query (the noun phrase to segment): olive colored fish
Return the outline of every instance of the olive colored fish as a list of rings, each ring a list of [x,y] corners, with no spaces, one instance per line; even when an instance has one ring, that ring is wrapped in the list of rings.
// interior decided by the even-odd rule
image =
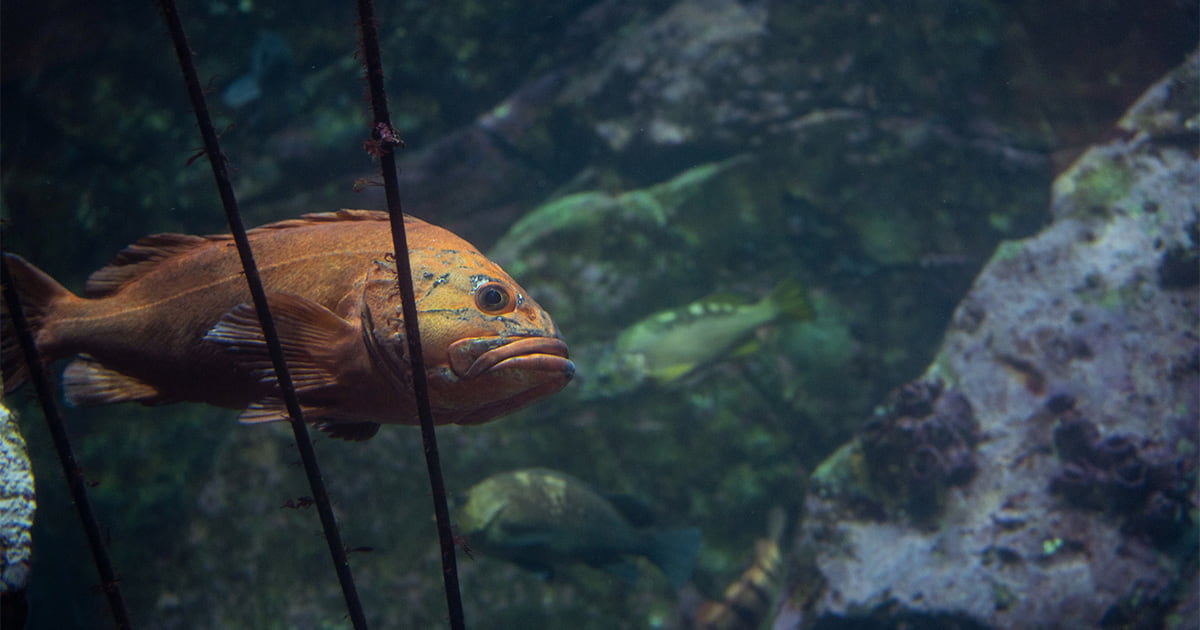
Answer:
[[[624,503],[602,497],[581,480],[561,472],[540,468],[532,468],[496,474],[475,485],[460,498],[455,520],[460,534],[466,537],[471,547],[541,573],[551,573],[557,564],[580,563],[607,570],[629,581],[636,579],[637,569],[628,556],[642,556],[660,568],[670,584],[679,588],[690,578],[700,543],[699,529],[661,530],[638,526],[645,524],[643,510],[627,509]]]
[[[661,383],[667,383],[680,378],[698,367],[726,358],[760,326],[784,317],[802,320],[811,318],[812,314],[799,283],[793,280],[785,280],[763,299],[750,304],[733,296],[723,296],[696,301],[681,308],[659,312],[632,325],[619,335],[615,345],[615,356],[623,369]]]
[[[241,421],[251,423],[286,419],[274,372],[231,236],[203,236],[162,234],[147,236],[119,253],[111,264],[91,275],[81,299],[20,257],[5,255],[38,347],[46,361],[75,356],[63,375],[67,400],[78,405],[136,401],[147,405],[189,400],[243,410]],[[269,224],[248,232],[304,415],[333,436],[367,440],[381,423],[414,424],[418,422],[387,213],[346,209]],[[564,342],[548,314],[502,269],[457,235],[417,219],[406,218],[407,236],[434,422],[475,425],[505,414],[561,389],[575,372]],[[24,365],[11,330],[6,328],[2,348],[5,389],[10,392],[25,380]]]

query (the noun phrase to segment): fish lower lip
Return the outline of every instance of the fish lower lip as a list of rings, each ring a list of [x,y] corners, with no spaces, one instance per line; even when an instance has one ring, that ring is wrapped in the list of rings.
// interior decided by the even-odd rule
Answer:
[[[508,341],[501,338],[464,340],[453,345],[451,363],[453,371],[462,378],[473,378],[494,369],[502,363],[509,367],[518,367],[523,370],[564,373],[568,378],[574,374],[574,365],[569,359],[566,344],[560,339],[549,337],[521,337]],[[473,350],[493,346],[474,357]]]

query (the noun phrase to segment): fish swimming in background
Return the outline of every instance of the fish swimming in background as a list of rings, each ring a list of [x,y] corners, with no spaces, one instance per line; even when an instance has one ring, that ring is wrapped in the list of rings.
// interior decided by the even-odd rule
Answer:
[[[89,405],[133,401],[151,405],[189,400],[242,410],[241,421],[251,423],[285,420],[287,416],[234,242],[229,235],[199,236],[160,233],[137,241],[89,278],[82,299],[18,256],[5,255],[38,348],[46,361],[75,356],[63,375],[66,398],[74,405]],[[248,233],[304,416],[335,437],[362,441],[374,435],[380,424],[418,424],[387,213],[361,210],[343,210],[269,224]],[[478,424],[496,418],[562,389],[575,372],[566,346],[548,314],[501,268],[456,234],[420,220],[406,216],[407,237],[434,423]],[[12,391],[26,380],[24,361],[5,312],[1,353],[5,391]]]
[[[615,383],[637,383],[647,379],[662,384],[677,380],[699,367],[716,362],[735,354],[757,328],[783,318],[789,318],[801,321],[812,318],[812,312],[805,298],[803,289],[796,280],[786,279],[760,301],[750,302],[738,296],[720,295],[699,300],[682,307],[656,313],[626,328],[618,337],[609,363],[598,371],[613,373]]]
[[[603,497],[581,480],[561,472],[540,468],[531,468],[497,474],[483,480],[458,498],[455,524],[472,548],[510,561],[532,571],[550,574],[558,564],[579,563],[606,570],[629,582],[636,580],[638,569],[629,556],[641,556],[658,566],[672,586],[678,588],[690,579],[700,543],[699,529],[661,530],[649,527],[645,508],[629,501]]]
[[[283,35],[278,32],[270,30],[264,30],[259,32],[249,54],[249,66],[248,71],[231,82],[222,93],[222,102],[232,108],[240,108],[266,95],[270,95],[273,100],[279,98],[280,93],[299,83],[296,79],[295,58],[294,52]]]
[[[784,512],[777,508],[771,511],[768,520],[768,536],[756,541],[754,560],[738,579],[727,587],[719,601],[704,601],[696,612],[691,624],[692,630],[752,630],[761,627],[783,582],[783,559],[779,545],[786,523]]]

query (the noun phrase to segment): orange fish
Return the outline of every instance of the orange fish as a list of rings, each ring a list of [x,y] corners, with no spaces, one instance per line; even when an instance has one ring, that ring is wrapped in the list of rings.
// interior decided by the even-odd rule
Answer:
[[[243,410],[240,420],[251,423],[282,420],[287,417],[233,240],[229,235],[199,236],[162,234],[147,236],[119,253],[111,264],[90,276],[82,299],[18,256],[5,255],[39,349],[46,361],[75,356],[62,377],[67,400],[77,406],[132,401],[148,404],[194,401]],[[335,437],[360,440],[373,436],[381,424],[418,424],[387,213],[343,209],[265,225],[248,232],[304,415]],[[406,218],[407,236],[434,423],[480,424],[562,389],[575,372],[567,348],[551,318],[506,272],[457,235],[417,219]],[[27,376],[11,328],[3,336],[3,370],[6,393],[19,386]]]

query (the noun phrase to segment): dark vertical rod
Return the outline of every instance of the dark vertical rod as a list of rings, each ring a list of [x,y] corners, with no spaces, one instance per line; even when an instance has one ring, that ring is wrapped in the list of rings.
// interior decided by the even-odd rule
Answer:
[[[3,286],[3,293],[34,388],[45,417],[67,481],[72,500],[76,507],[101,580],[101,586],[107,600],[116,627],[123,630],[133,628],[128,610],[119,587],[119,581],[105,547],[97,518],[89,499],[83,474],[74,453],[49,380],[46,375],[41,357],[30,331],[7,261],[0,257],[0,282]]]
[[[218,189],[246,276],[249,288],[280,387],[280,392],[288,411],[297,446],[299,450],[352,623],[355,629],[366,629],[367,625],[337,524],[304,419],[284,357],[273,318],[242,220],[215,130],[210,118],[202,89],[192,60],[192,56],[174,0],[158,0],[170,33],[204,143],[204,148],[212,168]]]
[[[394,149],[402,145],[391,124],[387,105],[376,18],[371,0],[357,0],[362,50],[373,116],[372,145],[378,150],[372,151],[379,157],[392,230],[403,316],[413,377],[413,387],[416,400],[440,544],[444,585],[447,601],[450,625],[453,630],[461,630],[466,627],[458,579],[455,548],[435,432],[428,396],[428,387],[420,338],[412,276],[397,177]]]

